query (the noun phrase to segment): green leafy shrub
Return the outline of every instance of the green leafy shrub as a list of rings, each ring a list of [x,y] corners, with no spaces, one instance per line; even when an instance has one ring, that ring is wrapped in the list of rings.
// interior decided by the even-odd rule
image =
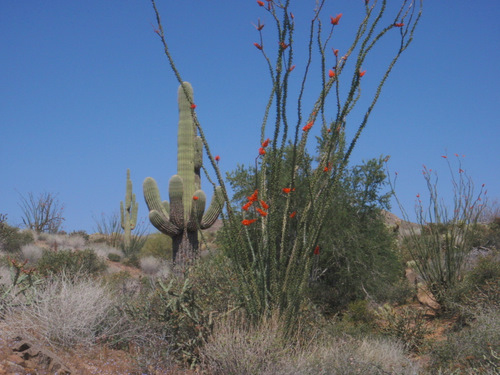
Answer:
[[[106,265],[104,261],[96,255],[94,251],[90,249],[80,251],[62,250],[57,252],[51,251],[45,251],[37,264],[37,268],[41,275],[47,275],[60,274],[63,272],[67,275],[97,275],[106,269]]]
[[[500,313],[498,309],[491,310],[483,310],[469,326],[457,332],[450,332],[446,340],[435,345],[432,351],[432,369],[433,373],[437,373],[442,370],[446,374],[498,374],[498,370],[500,366],[500,352],[499,348],[500,340]]]
[[[32,232],[28,230],[20,231],[19,228],[11,226],[7,224],[6,220],[2,220],[4,221],[0,221],[0,251],[8,253],[14,253],[20,251],[21,247],[34,242],[34,237]]]
[[[374,312],[370,310],[369,306],[368,301],[364,300],[358,300],[353,302],[352,302],[347,306],[347,310],[344,314],[344,319],[349,322],[356,324],[361,323],[365,324],[373,322],[375,317]]]
[[[425,336],[428,332],[426,325],[426,319],[422,310],[413,306],[405,306],[400,309],[394,309],[387,304],[379,309],[378,314],[383,320],[382,327],[382,332],[387,335],[399,339],[404,344],[406,349],[416,352],[420,350],[424,342]]]
[[[107,256],[110,261],[116,262],[120,262],[121,260],[121,256],[119,254],[115,253],[109,253],[108,256]]]
[[[139,257],[153,256],[159,258],[168,260],[172,259],[172,241],[170,237],[161,233],[155,233],[147,236],[147,238],[139,254]]]

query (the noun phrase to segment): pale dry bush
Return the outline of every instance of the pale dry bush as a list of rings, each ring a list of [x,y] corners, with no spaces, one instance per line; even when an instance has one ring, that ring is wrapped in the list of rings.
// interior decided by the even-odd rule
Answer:
[[[31,264],[35,263],[42,257],[43,253],[43,249],[40,247],[34,244],[26,244],[28,245],[23,245],[21,248],[21,252],[23,260],[27,260]]]
[[[283,328],[278,319],[273,318],[262,323],[256,329],[246,326],[244,320],[229,319],[217,324],[212,335],[201,350],[203,361],[210,373],[221,374],[256,374],[269,375],[273,374],[292,375],[327,375],[374,374],[415,375],[419,374],[419,366],[406,357],[403,345],[399,342],[384,338],[371,338],[357,339],[347,336],[336,337],[324,335],[318,332],[316,338],[308,340],[305,344],[298,336],[296,340],[285,341],[282,334]]]
[[[87,243],[83,237],[75,235],[70,236],[65,234],[54,234],[42,233],[37,235],[38,239],[43,241],[52,248],[56,248],[60,250],[81,250],[85,248]]]
[[[140,259],[140,267],[143,272],[148,275],[153,276],[165,278],[170,274],[170,268],[168,263],[156,257],[152,256],[148,256]]]
[[[12,281],[11,280],[11,275],[10,271],[7,267],[1,266],[0,267],[0,286],[3,285],[7,286],[11,285]]]
[[[208,339],[201,351],[202,360],[210,373],[223,375],[228,374],[278,374],[282,359],[292,355],[292,348],[285,346],[282,337],[282,327],[277,316],[265,320],[257,327],[251,328],[242,316],[232,316],[217,323],[212,334]]]
[[[103,243],[97,243],[95,244],[89,245],[88,248],[92,249],[98,256],[102,258],[107,259],[109,254],[115,254],[121,257],[122,259],[124,255],[122,251],[116,248]]]
[[[64,275],[49,281],[37,291],[33,301],[28,304],[17,304],[8,308],[6,314],[4,323],[0,328],[1,336],[28,338],[42,346],[49,346],[72,347],[76,345],[89,346],[95,344],[97,339],[109,337],[118,333],[120,322],[113,314],[115,302],[110,290],[88,278],[70,278]]]

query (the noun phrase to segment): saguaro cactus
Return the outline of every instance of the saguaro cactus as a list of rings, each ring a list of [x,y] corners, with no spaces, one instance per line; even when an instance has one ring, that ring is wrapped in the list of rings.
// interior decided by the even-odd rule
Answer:
[[[202,164],[203,147],[201,138],[197,134],[193,117],[193,90],[189,82],[183,82],[178,91],[179,118],[178,133],[177,174],[171,177],[169,183],[169,193],[170,203],[166,201],[162,202],[156,181],[150,177],[146,178],[143,184],[144,197],[150,212],[149,217],[152,224],[161,232],[172,238],[173,256],[174,265],[177,270],[184,271],[187,264],[198,256],[199,248],[198,230],[210,228],[221,212],[223,205],[222,188],[216,188],[209,207],[205,213],[206,195],[201,189],[200,171]]]
[[[132,192],[132,182],[130,179],[130,171],[128,168],[127,171],[126,192],[125,201],[120,201],[121,226],[124,231],[124,243],[126,250],[130,246],[131,240],[131,231],[135,228],[137,221],[138,208],[138,204],[136,201],[136,196]]]

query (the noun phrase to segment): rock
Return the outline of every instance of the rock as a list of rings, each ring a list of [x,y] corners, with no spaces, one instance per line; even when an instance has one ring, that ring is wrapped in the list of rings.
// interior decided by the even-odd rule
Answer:
[[[68,375],[76,372],[64,364],[61,358],[60,358],[54,353],[46,349],[37,347],[25,340],[22,340],[13,347],[13,351],[19,353],[11,356],[12,357],[16,357],[20,359],[21,363],[13,362],[26,367],[34,367],[35,362],[39,363],[48,370],[59,375]],[[26,363],[27,360],[30,363]]]

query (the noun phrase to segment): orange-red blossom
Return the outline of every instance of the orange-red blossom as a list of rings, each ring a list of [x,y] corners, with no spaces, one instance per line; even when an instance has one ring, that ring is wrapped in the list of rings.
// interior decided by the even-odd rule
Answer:
[[[256,208],[256,210],[260,215],[264,217],[267,216],[268,213],[263,210],[259,208]]]
[[[308,123],[303,127],[303,129],[301,130],[306,131],[307,131],[311,129],[314,124],[314,122],[312,121]]]
[[[258,220],[256,219],[244,219],[246,220],[242,220],[242,224],[246,226],[247,226],[255,222],[256,221]]]
[[[257,201],[258,197],[257,199],[258,194],[258,190],[255,190],[253,194],[250,196],[246,198],[251,202],[253,202]]]
[[[342,13],[339,14],[335,17],[331,16],[330,19],[331,17],[331,24],[334,25],[338,25],[339,22],[342,16]]]
[[[295,188],[283,188],[282,191],[286,194],[291,193],[289,192],[295,191]]]

